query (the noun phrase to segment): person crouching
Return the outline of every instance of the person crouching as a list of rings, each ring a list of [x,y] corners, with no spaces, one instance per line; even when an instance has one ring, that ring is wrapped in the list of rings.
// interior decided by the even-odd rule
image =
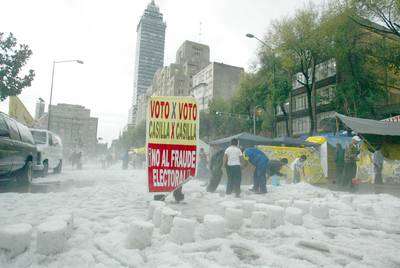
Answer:
[[[266,176],[269,159],[268,158],[262,151],[256,148],[252,147],[253,148],[249,148],[245,149],[243,154],[243,158],[255,167],[254,173],[253,176],[253,188],[249,190],[260,194],[264,194],[267,192],[266,183]]]

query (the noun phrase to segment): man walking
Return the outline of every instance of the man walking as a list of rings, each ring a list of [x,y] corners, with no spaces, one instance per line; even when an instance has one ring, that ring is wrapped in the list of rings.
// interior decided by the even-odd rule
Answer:
[[[260,150],[254,147],[250,148],[244,149],[243,158],[251,163],[255,168],[253,176],[253,188],[249,190],[254,192],[260,194],[264,194],[267,192],[266,183],[266,176],[267,168],[269,160],[267,156]]]
[[[225,151],[224,158],[224,162],[228,178],[226,190],[226,194],[230,194],[233,192],[235,192],[236,197],[240,197],[241,174],[241,163],[242,153],[238,145],[238,139],[232,139],[231,144]]]
[[[335,159],[336,169],[336,176],[335,181],[337,185],[341,185],[343,180],[342,174],[343,176],[344,162],[344,150],[339,142],[336,145]]]
[[[374,153],[372,159],[374,167],[374,183],[377,184],[383,184],[382,175],[383,164],[384,158],[383,154],[382,154],[380,149],[377,149]]]
[[[346,147],[345,152],[344,166],[343,173],[343,179],[342,186],[347,187],[353,186],[352,185],[352,181],[356,176],[357,171],[357,167],[356,162],[358,158],[359,150],[357,145],[361,140],[358,136],[354,136],[351,143]]]
[[[306,160],[308,158],[304,155],[301,155],[301,157],[296,159],[295,160],[292,165],[293,173],[293,183],[295,184],[300,182],[301,181],[301,177],[305,178],[305,173],[304,169]]]
[[[224,156],[224,150],[218,146],[215,146],[214,151],[215,151],[211,158],[210,163],[211,177],[206,189],[209,192],[215,192],[221,180],[222,175],[223,173],[222,169]]]

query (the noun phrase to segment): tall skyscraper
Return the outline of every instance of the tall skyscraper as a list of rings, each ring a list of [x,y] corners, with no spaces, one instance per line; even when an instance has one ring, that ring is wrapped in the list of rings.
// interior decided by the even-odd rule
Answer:
[[[138,100],[138,96],[145,94],[148,88],[151,84],[155,73],[159,68],[163,67],[164,61],[165,35],[166,24],[163,20],[163,15],[159,10],[154,1],[152,0],[148,5],[141,18],[137,27],[137,36],[135,62],[134,87],[132,105],[129,116],[128,124],[135,124],[136,114],[133,114],[137,111],[136,106]]]

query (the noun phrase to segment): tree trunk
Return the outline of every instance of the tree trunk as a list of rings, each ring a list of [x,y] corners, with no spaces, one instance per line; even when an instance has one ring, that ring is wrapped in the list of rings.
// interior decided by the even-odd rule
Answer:
[[[310,121],[310,129],[311,135],[315,135],[317,132],[317,123],[318,125],[317,118],[317,98],[316,79],[316,61],[314,57],[313,56],[312,65],[312,79],[311,83],[312,97],[312,120],[311,118]]]
[[[312,106],[312,100],[311,102],[312,94],[312,90],[309,84],[308,85],[308,80],[306,80],[307,83],[305,87],[306,87],[307,101],[307,109],[310,121],[310,125],[309,134],[312,135],[313,135],[314,124]]]
[[[285,121],[286,132],[286,136],[289,137],[290,132],[289,131],[289,124],[288,115],[286,111],[284,103],[280,103],[280,107],[284,115]]]

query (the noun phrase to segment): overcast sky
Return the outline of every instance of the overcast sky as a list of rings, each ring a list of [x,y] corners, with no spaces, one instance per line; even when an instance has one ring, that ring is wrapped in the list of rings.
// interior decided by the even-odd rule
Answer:
[[[33,116],[37,97],[42,97],[48,105],[51,77],[52,60],[82,59],[85,65],[71,63],[57,64],[55,72],[53,103],[65,103],[82,105],[90,109],[92,116],[99,117],[98,136],[109,142],[116,137],[126,124],[133,91],[134,56],[136,37],[136,26],[149,0],[11,0],[1,2],[0,31],[14,33],[19,42],[27,44],[33,51],[33,55],[28,64],[37,74],[31,87],[24,89],[20,97]],[[156,0],[167,24],[166,34],[165,65],[174,61],[177,48],[185,40],[200,41],[210,46],[211,60],[244,67],[247,71],[250,64],[256,61],[257,42],[245,37],[246,32],[250,32],[261,37],[267,30],[272,20],[291,15],[295,9],[304,6],[306,2],[302,0]],[[5,110],[3,102],[0,109]]]

